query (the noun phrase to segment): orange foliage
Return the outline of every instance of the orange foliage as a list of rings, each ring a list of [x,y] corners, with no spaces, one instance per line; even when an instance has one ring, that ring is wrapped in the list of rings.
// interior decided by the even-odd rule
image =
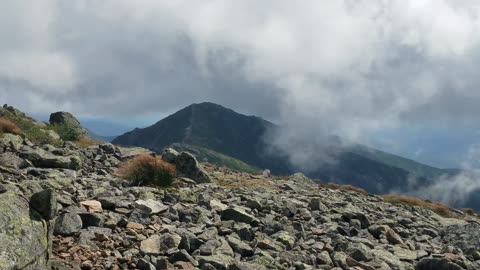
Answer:
[[[121,177],[132,181],[134,185],[144,185],[167,186],[171,185],[176,174],[176,170],[175,166],[162,160],[161,158],[146,154],[136,157],[121,164],[117,170],[116,174]]]
[[[433,202],[428,200],[424,200],[410,196],[393,194],[390,194],[382,196],[385,201],[395,204],[403,204],[413,206],[417,206],[423,208],[428,209],[444,217],[455,217],[456,215],[452,210],[452,209],[445,205],[438,202]]]
[[[0,117],[0,134],[7,133],[15,134],[16,135],[20,135],[22,134],[22,130],[13,122],[5,118]]]
[[[351,185],[342,185],[334,183],[319,183],[318,186],[336,190],[344,190],[351,191],[359,193],[366,195],[368,195],[368,192],[365,190],[361,188],[356,187]]]

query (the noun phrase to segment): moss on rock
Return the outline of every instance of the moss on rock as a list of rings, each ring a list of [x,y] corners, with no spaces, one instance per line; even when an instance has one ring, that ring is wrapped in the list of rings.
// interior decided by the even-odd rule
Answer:
[[[48,242],[48,231],[46,222],[42,220],[40,215],[34,211],[30,210],[28,200],[10,191],[0,195],[0,211],[2,214],[0,217],[0,250],[3,250],[0,254],[0,269],[48,269],[47,264]]]

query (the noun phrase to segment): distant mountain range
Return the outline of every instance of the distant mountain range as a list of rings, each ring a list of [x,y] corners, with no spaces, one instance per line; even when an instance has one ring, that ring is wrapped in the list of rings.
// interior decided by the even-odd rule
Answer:
[[[213,103],[202,103],[191,105],[161,120],[150,127],[133,130],[115,138],[112,142],[120,145],[145,147],[160,153],[165,147],[172,145],[177,148],[192,149],[211,162],[222,160],[226,157],[237,161],[248,166],[239,166],[245,168],[269,169],[275,174],[288,174],[302,170],[290,163],[287,154],[280,151],[272,153],[271,149],[265,141],[265,134],[270,131],[278,129],[277,125],[255,116],[248,116],[237,113],[232,110]],[[426,185],[442,175],[451,173],[451,171],[445,170],[422,164],[412,160],[361,145],[340,146],[333,143],[330,147],[335,148],[337,162],[330,165],[320,165],[314,170],[306,173],[311,177],[327,182],[334,182],[353,185],[361,187],[372,193],[384,193],[405,188],[408,180],[414,178],[417,185]],[[220,155],[224,158],[212,158]]]

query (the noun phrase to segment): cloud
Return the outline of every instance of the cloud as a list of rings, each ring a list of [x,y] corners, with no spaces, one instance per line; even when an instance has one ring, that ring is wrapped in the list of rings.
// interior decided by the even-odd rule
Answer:
[[[455,173],[442,175],[436,179],[432,179],[426,183],[413,176],[408,179],[408,185],[401,190],[392,190],[391,193],[401,193],[413,195],[413,196],[440,202],[453,207],[464,207],[471,206],[473,197],[480,189],[480,163],[480,144],[471,145],[464,159],[461,170]],[[474,207],[478,207],[478,205],[474,205]]]
[[[454,129],[456,125],[476,126],[480,98],[479,79],[480,2],[471,0],[387,0],[303,1],[299,3],[288,1],[190,1],[116,0],[72,2],[49,0],[40,0],[28,5],[17,1],[2,1],[0,12],[0,57],[5,60],[0,66],[0,96],[8,102],[35,113],[46,113],[53,108],[69,110],[80,116],[131,117],[151,117],[170,113],[193,102],[213,101],[246,113],[260,115],[285,127],[273,143],[290,153],[295,163],[303,164],[321,151],[327,134],[335,133],[349,140],[367,141],[379,131],[410,125],[445,125]],[[306,139],[317,142],[315,146],[301,146]]]

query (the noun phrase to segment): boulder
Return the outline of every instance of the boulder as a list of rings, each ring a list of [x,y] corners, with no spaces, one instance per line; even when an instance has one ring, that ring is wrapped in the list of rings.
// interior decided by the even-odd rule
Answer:
[[[447,227],[441,232],[441,236],[444,242],[463,250],[480,250],[480,223],[473,221],[469,221],[471,222],[461,224],[457,224],[451,225]]]
[[[249,224],[255,226],[259,224],[259,220],[257,219],[253,216],[249,214],[243,209],[239,207],[234,207],[226,209],[222,212],[221,216],[222,220],[232,220],[237,222],[241,222]]]
[[[49,248],[47,225],[39,213],[34,210],[30,209],[28,201],[12,192],[0,193],[0,209],[2,213],[0,220],[0,269],[20,269],[43,270],[49,269],[47,265],[48,252]]]
[[[19,151],[20,147],[23,143],[23,139],[20,136],[8,133],[1,135],[0,137],[0,149],[4,147],[6,147],[11,149],[14,151]]]
[[[10,152],[7,152],[0,154],[0,166],[7,168],[16,170],[24,168],[25,163],[24,165],[25,160],[22,159],[16,155]]]
[[[177,171],[180,175],[191,179],[198,183],[207,183],[211,182],[211,180],[207,173],[200,166],[196,158],[190,153],[186,152],[181,152],[175,160],[175,163]]]
[[[162,155],[162,160],[163,160],[169,163],[174,164],[175,164],[176,160],[176,159],[179,155],[179,154],[175,149],[171,148],[165,148]]]
[[[119,151],[117,147],[110,143],[103,143],[105,144],[100,144],[99,147],[101,149],[106,153],[109,154],[114,154],[118,152],[120,152]]]
[[[149,239],[143,240],[140,244],[140,251],[145,254],[148,255],[157,255],[161,254],[161,239],[159,235],[153,235],[148,238]]]
[[[51,220],[56,216],[57,212],[57,200],[55,191],[51,189],[46,189],[32,195],[30,199],[30,207],[40,213],[45,220]]]
[[[99,201],[95,200],[85,200],[87,201],[82,201],[81,200],[80,205],[86,208],[88,212],[92,213],[99,212],[103,212],[102,205]]]
[[[36,167],[45,168],[57,168],[78,170],[81,166],[81,158],[75,155],[69,156],[58,156],[39,148],[35,149],[31,148],[21,152],[20,157],[24,158],[32,162]]]
[[[309,204],[309,206],[310,210],[315,211],[327,212],[328,211],[328,207],[323,204],[320,198],[312,198]]]
[[[144,210],[150,214],[155,214],[162,213],[168,210],[170,208],[162,203],[162,202],[150,199],[146,199],[148,200],[137,200],[133,205],[134,207],[139,208]]]
[[[57,218],[55,222],[54,233],[55,234],[57,235],[68,236],[76,234],[81,230],[83,225],[81,217],[78,214],[74,213],[64,213]]]
[[[451,262],[444,258],[424,258],[415,266],[415,270],[460,270],[465,269],[460,266],[452,262]]]
[[[51,114],[49,120],[50,124],[55,125],[60,125],[65,126],[72,130],[75,134],[81,137],[88,136],[88,131],[83,128],[80,123],[71,113],[65,112],[56,112]]]

